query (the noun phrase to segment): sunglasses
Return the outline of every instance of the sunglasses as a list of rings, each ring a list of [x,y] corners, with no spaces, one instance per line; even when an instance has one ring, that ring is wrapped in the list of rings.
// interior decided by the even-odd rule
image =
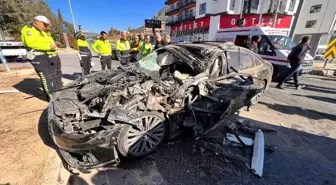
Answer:
[[[45,28],[50,27],[51,27],[51,25],[43,22],[44,27],[47,27]]]

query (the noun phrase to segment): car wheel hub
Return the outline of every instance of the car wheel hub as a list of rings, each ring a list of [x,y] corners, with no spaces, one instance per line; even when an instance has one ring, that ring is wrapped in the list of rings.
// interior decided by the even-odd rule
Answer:
[[[164,136],[164,127],[163,120],[160,118],[154,115],[143,116],[139,121],[138,126],[137,128],[132,127],[128,130],[127,135],[127,139],[125,144],[127,149],[129,153],[135,156],[140,156],[149,151],[160,143]]]

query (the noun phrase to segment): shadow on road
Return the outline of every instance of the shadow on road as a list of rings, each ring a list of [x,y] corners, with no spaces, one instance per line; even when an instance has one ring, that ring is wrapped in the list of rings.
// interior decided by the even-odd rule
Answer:
[[[296,96],[309,98],[320,101],[329,103],[333,103],[336,104],[336,99],[327,97],[319,96],[308,95],[292,94],[292,95]]]
[[[285,114],[296,115],[300,115],[307,118],[316,120],[325,119],[336,120],[336,115],[326,113],[308,109],[304,109],[300,107],[291,106],[285,105],[275,104],[271,104],[263,102],[259,102],[259,103],[264,105],[273,110],[278,111]]]
[[[35,97],[39,98],[40,100],[47,101],[47,99],[44,93],[41,88],[41,80],[37,78],[27,78],[22,81],[14,85],[13,87],[20,91],[33,96],[25,98],[27,99]]]
[[[302,88],[305,90],[313,91],[317,92],[330,94],[334,94],[336,93],[336,89],[330,88],[321,87],[317,86],[309,85],[310,84],[304,86],[306,87]]]
[[[125,160],[115,169],[107,168],[99,170],[96,174],[89,178],[94,185],[113,184],[188,184],[192,185],[197,184],[207,185],[220,184],[234,184],[247,185],[251,184],[266,185],[293,184],[318,185],[323,184],[332,185],[336,183],[336,142],[334,139],[307,133],[298,130],[272,125],[254,120],[247,119],[251,125],[256,125],[265,128],[277,130],[277,134],[265,134],[265,139],[266,145],[274,145],[278,147],[274,153],[266,153],[264,163],[264,173],[262,178],[254,176],[248,168],[243,164],[230,159],[225,159],[221,156],[207,151],[202,155],[199,149],[194,150],[193,146],[195,142],[192,138],[166,143],[155,152],[147,157],[137,160]],[[68,183],[72,185],[85,185],[88,183],[80,177],[79,178],[73,177]]]
[[[48,128],[48,111],[46,108],[42,113],[39,120],[38,125],[38,133],[41,139],[45,145],[51,147],[52,149],[56,149],[56,146],[53,141],[49,133]]]
[[[75,80],[81,77],[82,77],[82,73],[74,73],[72,74],[62,74],[62,77],[66,79],[73,80]],[[96,72],[100,72],[98,71],[91,71],[91,74]]]

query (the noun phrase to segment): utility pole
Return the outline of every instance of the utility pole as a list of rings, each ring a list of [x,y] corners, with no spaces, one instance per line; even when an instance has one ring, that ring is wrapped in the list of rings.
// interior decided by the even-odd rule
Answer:
[[[275,27],[278,14],[280,4],[280,0],[278,0],[277,5],[276,11],[274,16],[273,25],[272,27]]]
[[[260,25],[262,22],[262,18],[264,6],[263,0],[261,0],[259,1],[260,5],[260,10],[258,11],[260,11],[258,24]]]
[[[6,72],[10,72],[10,69],[5,57],[0,47],[0,59],[4,65],[4,66],[6,70]]]
[[[240,15],[240,19],[242,19],[244,6],[245,2],[245,0],[242,0],[241,9]]]
[[[68,0],[70,9],[70,11],[72,18],[74,29],[75,32],[77,32],[77,28],[76,30],[77,27],[76,26],[74,17],[72,8],[71,4],[71,0]]]

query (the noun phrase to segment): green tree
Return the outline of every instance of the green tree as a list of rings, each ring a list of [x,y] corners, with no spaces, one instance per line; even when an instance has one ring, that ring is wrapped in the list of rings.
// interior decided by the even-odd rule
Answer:
[[[57,42],[61,40],[62,30],[60,26],[60,22],[65,22],[62,17],[59,9],[59,15],[57,15],[61,17],[56,17],[56,15],[52,13],[52,11],[44,0],[0,0],[0,28],[16,38],[20,38],[20,32],[23,26],[29,24],[33,22],[35,16],[39,15],[43,15],[47,17],[47,18],[51,20],[53,26],[51,32]],[[74,34],[73,24],[66,22],[66,25],[68,29],[68,34]]]

